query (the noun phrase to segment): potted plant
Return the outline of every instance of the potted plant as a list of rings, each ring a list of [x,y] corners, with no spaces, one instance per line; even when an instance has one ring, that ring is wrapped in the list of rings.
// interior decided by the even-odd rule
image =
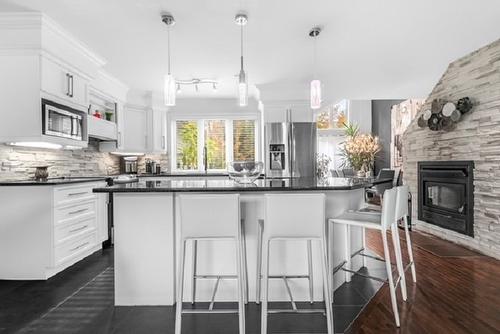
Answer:
[[[378,137],[375,137],[370,134],[360,134],[358,126],[351,124],[345,124],[347,138],[342,147],[342,154],[344,158],[343,167],[351,166],[356,172],[358,177],[364,177],[370,173],[377,153],[380,152],[381,148]]]

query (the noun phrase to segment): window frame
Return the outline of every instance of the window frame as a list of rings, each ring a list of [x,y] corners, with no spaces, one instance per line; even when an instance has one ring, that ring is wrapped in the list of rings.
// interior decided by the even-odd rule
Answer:
[[[208,115],[204,116],[194,115],[182,115],[184,116],[172,117],[170,120],[170,137],[171,141],[170,150],[170,164],[172,173],[185,174],[205,172],[203,164],[203,149],[205,142],[205,132],[204,134],[205,121],[225,121],[225,139],[226,163],[233,160],[233,149],[234,145],[233,140],[233,121],[238,120],[250,120],[254,122],[254,143],[255,157],[256,161],[259,161],[261,156],[260,151],[260,120],[258,116],[244,115],[233,116],[223,115],[219,116],[215,115]],[[197,152],[198,158],[198,168],[189,170],[179,169],[177,167],[177,121],[196,121],[198,130]],[[207,174],[218,174],[227,172],[227,168],[222,169],[208,169]]]

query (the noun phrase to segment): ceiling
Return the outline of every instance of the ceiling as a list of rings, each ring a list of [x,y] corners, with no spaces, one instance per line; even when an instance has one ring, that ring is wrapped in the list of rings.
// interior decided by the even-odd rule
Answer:
[[[219,90],[214,94],[209,85],[198,94],[186,87],[183,91],[184,96],[203,96],[228,97],[236,95],[236,78],[239,68],[239,27],[234,24],[234,16],[240,9],[248,13],[249,21],[245,29],[245,66],[249,74],[250,83],[257,86],[264,101],[284,99],[306,99],[308,95],[308,84],[313,72],[313,43],[307,32],[317,24],[324,28],[317,41],[317,61],[316,72],[323,83],[324,98],[329,101],[345,98],[365,99],[423,97],[427,95],[451,61],[495,40],[500,38],[500,2],[496,0],[461,0],[459,6],[457,0],[319,0],[297,1],[262,0],[58,0],[1,0],[0,11],[14,11],[35,10],[46,13],[108,61],[106,70],[133,88],[144,90],[160,90],[166,68],[166,26],[160,21],[160,12],[171,11],[177,22],[171,33],[173,74],[179,79],[200,78],[212,78],[220,81]]]

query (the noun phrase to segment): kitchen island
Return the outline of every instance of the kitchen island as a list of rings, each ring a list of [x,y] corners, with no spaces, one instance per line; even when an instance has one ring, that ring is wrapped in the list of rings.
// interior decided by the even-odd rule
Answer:
[[[260,179],[249,185],[241,185],[228,178],[179,178],[160,177],[140,179],[137,183],[116,185],[93,190],[98,193],[112,193],[114,198],[115,244],[115,305],[175,305],[176,259],[179,245],[176,224],[179,212],[176,208],[176,196],[180,193],[240,193],[241,217],[244,221],[248,271],[250,301],[255,300],[258,220],[265,217],[264,194],[271,192],[320,192],[326,194],[326,217],[335,217],[347,210],[359,209],[364,206],[365,188],[393,180],[380,180],[349,178],[331,178],[320,180],[309,178],[283,179]],[[209,275],[216,274],[234,274],[236,260],[232,244],[228,242],[203,241],[198,243],[197,273]],[[298,241],[275,245],[270,262],[271,274],[290,274],[299,275],[307,272],[307,256],[305,244]],[[343,227],[329,228],[329,261],[332,268],[342,262],[344,250]],[[220,283],[216,301],[235,301],[237,296],[235,280],[227,280]],[[210,301],[215,280],[198,280],[196,294],[197,301]],[[307,279],[290,280],[295,300],[301,301],[309,300]],[[269,300],[288,300],[286,290],[281,280],[271,280]],[[317,262],[313,264],[314,300],[322,300],[321,267]],[[187,253],[185,291],[186,301],[190,301],[192,262],[192,249],[188,246]],[[362,248],[364,231],[360,228],[351,228],[352,254]],[[344,275],[339,274],[334,277],[334,289],[344,283]],[[360,258],[353,261],[353,269],[357,270],[363,265]]]

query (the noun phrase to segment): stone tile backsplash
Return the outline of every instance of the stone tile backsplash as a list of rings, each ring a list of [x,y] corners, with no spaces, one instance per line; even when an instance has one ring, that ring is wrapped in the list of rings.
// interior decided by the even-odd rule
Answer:
[[[13,180],[29,179],[33,178],[36,166],[49,165],[49,177],[74,176],[94,176],[113,175],[119,173],[119,157],[106,153],[99,152],[97,146],[97,142],[90,142],[88,148],[80,150],[53,150],[32,148],[14,147],[0,144],[0,181]]]

